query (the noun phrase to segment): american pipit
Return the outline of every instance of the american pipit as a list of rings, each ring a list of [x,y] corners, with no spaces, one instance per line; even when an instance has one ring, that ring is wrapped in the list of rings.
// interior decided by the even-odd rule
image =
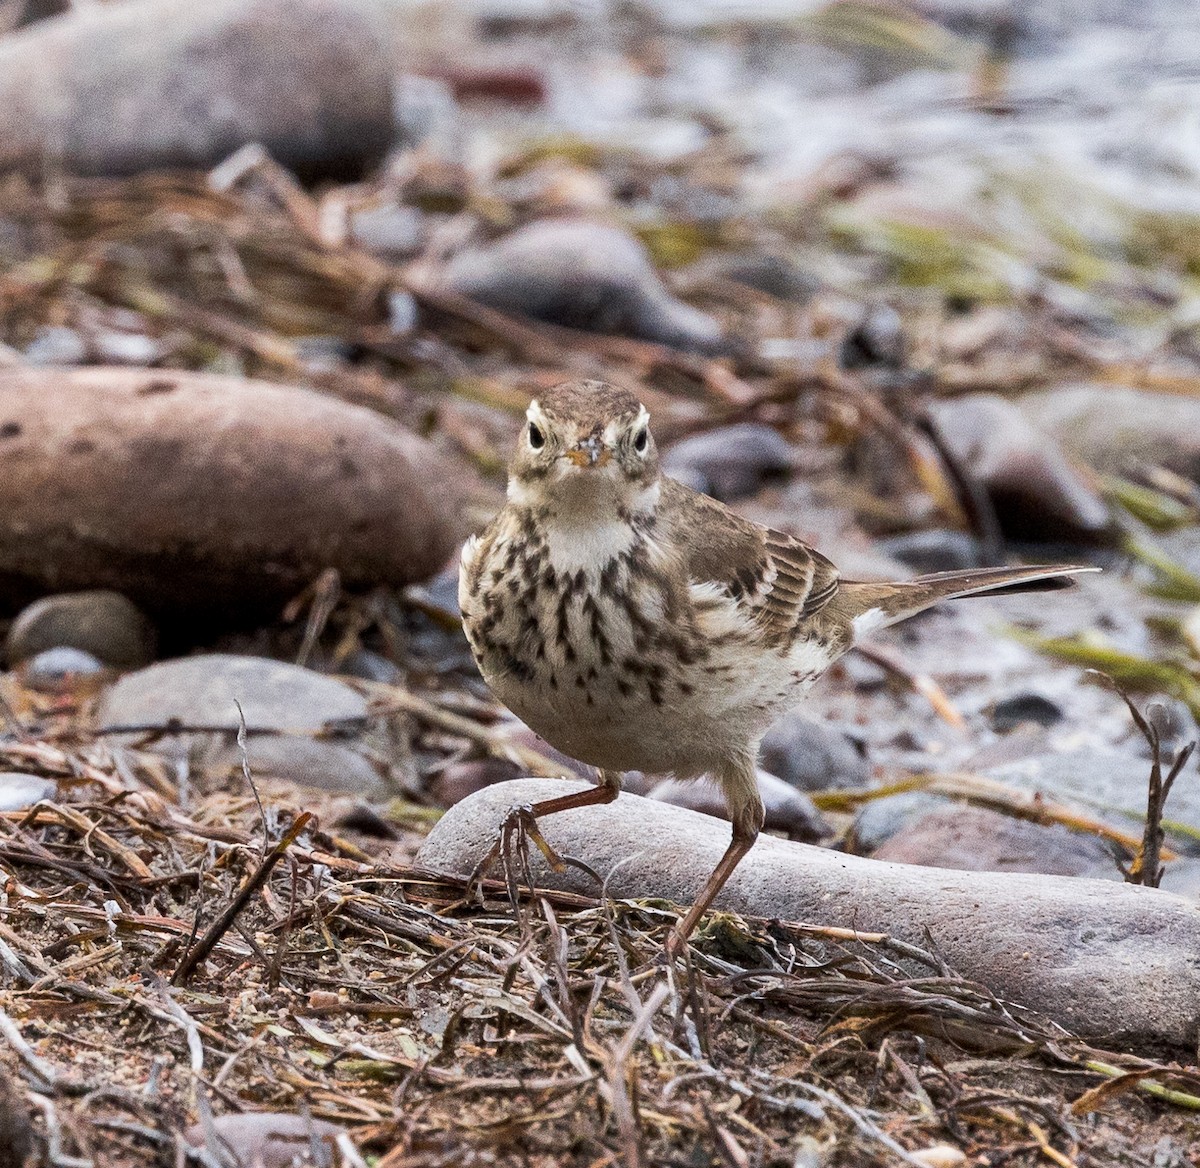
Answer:
[[[468,542],[461,557],[460,600],[466,633],[482,674],[500,700],[556,748],[599,769],[598,786],[514,811],[529,826],[540,816],[617,798],[624,770],[689,779],[707,775],[720,785],[732,820],[732,843],[674,935],[669,949],[680,946],[756,838],[765,816],[756,781],[756,754],[761,736],[838,657],[869,631],[907,618],[943,600],[982,592],[1053,586],[1081,568],[1019,567],[935,574],[896,584],[843,581],[831,561],[799,540],[749,521],[662,475],[646,409],[632,394],[599,381],[563,384],[531,402],[510,472],[507,504],[483,533]]]

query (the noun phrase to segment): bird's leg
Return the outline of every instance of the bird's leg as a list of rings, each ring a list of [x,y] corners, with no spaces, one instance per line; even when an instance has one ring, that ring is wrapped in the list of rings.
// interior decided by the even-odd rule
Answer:
[[[568,862],[552,848],[539,829],[537,820],[543,816],[596,804],[606,804],[616,799],[621,789],[621,774],[615,771],[599,770],[599,784],[571,794],[512,808],[505,817],[495,842],[490,850],[476,866],[467,883],[467,897],[496,859],[502,859],[511,900],[516,901],[516,884],[512,860],[514,853],[514,841],[532,840],[555,872],[562,871]],[[530,874],[526,863],[526,878],[532,886]]]
[[[732,823],[732,841],[698,895],[695,903],[677,927],[673,929],[666,945],[666,956],[672,960],[680,954],[690,935],[741,860],[751,849],[763,825],[765,812],[757,782],[756,748],[716,776],[725,796]]]

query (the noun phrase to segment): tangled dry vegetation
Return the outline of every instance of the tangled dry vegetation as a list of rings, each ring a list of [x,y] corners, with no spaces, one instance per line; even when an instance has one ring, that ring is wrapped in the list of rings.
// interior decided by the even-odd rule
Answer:
[[[917,1164],[977,1164],[1140,1165],[1157,1145],[1161,1164],[1184,1164],[1193,1153],[1200,1076],[1176,1064],[1103,1053],[954,975],[937,957],[881,936],[716,916],[693,948],[689,968],[668,973],[655,961],[676,911],[670,905],[546,895],[510,907],[499,883],[489,884],[484,904],[466,900],[462,886],[414,869],[371,862],[356,846],[322,829],[307,813],[262,809],[249,797],[186,814],[163,796],[134,754],[114,755],[105,744],[23,742],[10,734],[0,750],[0,765],[38,768],[71,779],[76,803],[45,803],[0,817],[0,958],[10,987],[0,995],[0,1085],[13,1099],[27,1093],[41,1111],[56,1166],[179,1164],[189,1112],[244,1108],[309,1112],[350,1126],[358,1147],[378,1165],[547,1164]]]
[[[497,882],[481,906],[447,880],[379,861],[298,811],[238,798],[181,801],[169,775],[67,724],[33,736],[28,719],[11,717],[0,741],[0,767],[68,778],[73,800],[0,815],[0,1120],[14,1149],[27,1139],[21,1100],[32,1100],[55,1166],[220,1163],[218,1154],[185,1152],[182,1135],[196,1112],[266,1109],[337,1120],[379,1167],[476,1164],[675,1165],[1098,1165],[1194,1163],[1200,1076],[1179,1064],[1102,1052],[959,978],[937,958],[884,937],[717,916],[696,942],[688,969],[668,973],[656,960],[676,912],[672,905],[535,895],[511,907]],[[795,367],[691,356],[650,342],[584,333],[505,316],[424,283],[419,260],[400,269],[347,242],[348,210],[379,192],[340,189],[318,199],[262,158],[209,177],[157,176],[119,181],[9,178],[0,185],[0,213],[20,235],[0,276],[0,337],[20,349],[45,325],[112,321],[161,341],[165,365],[297,380],[430,431],[486,471],[497,469],[507,437],[468,408],[480,402],[503,415],[523,407],[529,387],[586,372],[634,385],[653,407],[663,439],[756,409],[812,412],[835,438],[873,427],[898,435],[930,494],[951,510],[958,493],[937,451],[894,414],[902,399],[872,396],[832,359]],[[717,283],[703,294],[736,327],[759,336],[824,335],[820,310],[792,307]],[[511,224],[511,211],[457,175],[419,167],[391,179],[395,198]],[[1095,374],[1102,360],[1046,321],[1037,382],[1070,370]],[[296,338],[335,337],[347,348],[337,361],[312,362]],[[420,322],[408,330],[388,322],[391,297],[412,297]],[[450,703],[439,729],[462,732]],[[713,160],[698,159],[692,181],[714,171]]]

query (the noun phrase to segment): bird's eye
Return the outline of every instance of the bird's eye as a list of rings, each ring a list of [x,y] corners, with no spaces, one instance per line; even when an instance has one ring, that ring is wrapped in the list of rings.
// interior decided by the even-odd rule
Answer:
[[[537,451],[542,449],[545,445],[545,437],[541,429],[531,421],[528,426],[528,441],[531,449]]]
[[[639,454],[645,453],[648,445],[648,429],[644,427],[637,432],[634,439],[633,446],[635,451]]]

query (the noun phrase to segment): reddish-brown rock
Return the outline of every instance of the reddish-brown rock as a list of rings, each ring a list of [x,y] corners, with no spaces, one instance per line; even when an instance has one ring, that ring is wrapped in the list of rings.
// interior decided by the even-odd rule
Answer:
[[[0,371],[0,605],[13,606],[43,592],[98,588],[116,589],[150,612],[210,612],[228,619],[241,612],[268,610],[332,566],[347,585],[403,584],[428,578],[446,561],[459,539],[457,472],[423,440],[392,420],[305,389],[194,373],[97,368],[72,371],[17,369]]]

